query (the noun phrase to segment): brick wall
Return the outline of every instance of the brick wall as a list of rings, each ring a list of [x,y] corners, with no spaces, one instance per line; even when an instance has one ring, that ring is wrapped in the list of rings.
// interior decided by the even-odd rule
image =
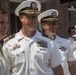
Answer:
[[[68,7],[68,3],[60,4],[60,0],[54,0],[55,2],[54,6],[55,4],[55,6],[53,7],[59,11],[59,17],[60,21],[59,26],[59,31],[58,32],[60,36],[64,37],[68,37],[68,33],[69,21],[69,16]]]
[[[42,3],[42,11],[44,11],[48,9],[54,8],[58,10],[59,12],[59,20],[60,18],[59,29],[58,34],[63,37],[68,37],[68,32],[67,32],[69,25],[68,26],[69,22],[68,24],[69,19],[68,10],[68,4],[67,3],[61,4],[60,5],[60,0],[46,0],[46,2],[44,3]],[[10,12],[9,8],[10,10],[10,5],[9,0],[0,0],[0,2],[2,5],[2,7],[6,9],[8,13],[9,21],[9,26],[12,26],[10,24]],[[10,32],[11,28],[10,30],[11,27],[9,29],[9,34]]]
[[[68,12],[69,14],[68,9],[68,4],[67,3],[61,4],[60,5],[60,0],[46,0],[46,4],[45,2],[46,6],[46,9],[45,9],[45,5],[42,6],[43,10],[44,8],[45,10],[49,9],[53,9],[54,8],[58,10],[59,12],[59,17],[60,21],[59,26],[58,35],[62,36],[63,37],[68,37],[68,31],[67,33],[68,28],[69,24],[68,26],[69,17]]]

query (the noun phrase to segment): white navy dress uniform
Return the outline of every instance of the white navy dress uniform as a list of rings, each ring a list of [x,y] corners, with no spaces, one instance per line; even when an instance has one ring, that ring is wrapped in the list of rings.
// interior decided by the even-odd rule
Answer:
[[[48,10],[43,12],[39,15],[38,16],[38,20],[39,22],[48,21],[58,21],[59,20],[58,17],[59,14],[57,10],[53,9]]]
[[[53,72],[52,68],[53,68],[59,65],[62,61],[60,57],[60,55],[58,51],[56,49],[58,48],[53,47],[55,48],[51,48],[54,46],[52,40],[50,43],[50,39],[47,38],[42,36],[40,32],[37,31],[35,35],[33,36],[35,37],[29,38],[25,37],[22,33],[21,31],[17,33],[14,38],[10,39],[4,46],[3,48],[7,61],[8,66],[11,71],[12,69],[12,73],[10,74],[15,75],[54,75]]]
[[[53,37],[50,38],[50,36],[47,36],[51,39],[54,39],[53,40],[56,44],[59,51],[61,55],[62,61],[61,65],[62,65],[64,73],[64,75],[71,75],[68,68],[68,61],[74,61],[75,59],[73,55],[73,53],[70,47],[70,45],[69,41],[65,39],[58,36],[57,35],[55,39],[51,38]],[[43,23],[44,22],[48,21],[46,22],[51,21],[49,22],[54,21],[58,21],[59,19],[58,18],[58,14],[59,14],[57,10],[53,9],[51,9],[46,11],[45,11],[38,16],[38,21]],[[45,36],[46,36],[46,35],[45,34]]]
[[[3,52],[0,50],[0,75],[10,75],[9,70],[7,69],[8,68],[5,59],[3,58],[3,55],[1,53]],[[3,39],[0,40],[0,47],[3,46]],[[0,48],[0,49],[2,49]]]
[[[57,38],[53,41],[56,41],[56,43],[61,54],[62,60],[63,60],[62,65],[64,73],[64,75],[71,75],[69,71],[68,64],[68,62],[76,60],[75,59],[73,55],[73,50],[72,52],[70,44],[68,40],[60,37],[58,36],[55,37]]]
[[[2,55],[1,54],[0,52],[0,75],[10,75],[9,70],[6,68],[8,68]]]
[[[75,59],[76,59],[76,34],[75,34],[72,36],[74,40],[73,40],[71,44],[71,48],[72,48]],[[75,60],[75,62],[76,62],[76,61]]]
[[[71,44],[74,40],[74,38],[73,37],[69,37],[68,39]]]
[[[23,32],[22,34],[21,30],[17,33],[16,33],[14,37],[4,43],[3,48],[3,49],[6,59],[9,70],[11,74],[12,75],[54,75],[54,73],[52,69],[53,68],[61,64],[62,60],[61,61],[60,55],[57,49],[54,45],[52,41],[49,39],[41,35],[41,33],[36,30],[36,32],[34,36],[30,38],[27,37],[23,35]],[[19,13],[20,9],[24,8],[25,7],[29,7],[32,2],[35,2],[37,4],[38,10],[39,12],[41,7],[39,2],[35,0],[27,0],[29,1],[25,1],[19,5],[15,12],[16,15],[19,16]],[[23,11],[23,9],[20,13],[21,13],[25,12],[23,13],[33,14],[37,14],[37,11],[28,11],[30,10],[26,11],[27,10]]]

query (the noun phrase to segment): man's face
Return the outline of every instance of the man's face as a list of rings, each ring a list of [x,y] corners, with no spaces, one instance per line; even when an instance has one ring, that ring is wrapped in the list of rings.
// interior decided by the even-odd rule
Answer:
[[[0,35],[6,35],[8,28],[8,19],[7,15],[1,14],[0,12]]]
[[[71,29],[71,31],[70,35],[73,36],[75,33],[75,29]]]
[[[58,29],[58,22],[48,22],[46,23],[48,27],[48,30],[52,33],[57,33]]]
[[[26,16],[22,16],[21,20],[23,28],[24,27],[26,27],[30,29],[36,29],[38,24],[38,22],[37,15],[24,15]]]

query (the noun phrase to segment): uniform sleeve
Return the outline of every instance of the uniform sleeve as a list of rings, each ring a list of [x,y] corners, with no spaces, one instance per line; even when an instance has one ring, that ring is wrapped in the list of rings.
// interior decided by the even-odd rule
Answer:
[[[75,59],[74,54],[73,56],[73,52],[71,48],[71,45],[68,41],[68,51],[67,60],[70,61],[74,61]]]
[[[10,57],[10,52],[8,48],[8,45],[7,47],[5,43],[3,46],[3,52],[6,60],[6,64],[10,72],[11,68],[11,63],[10,65],[11,61],[10,63],[11,59],[10,61],[11,58]]]
[[[62,63],[62,61],[60,53],[57,47],[54,42],[50,45],[52,45],[52,52],[50,58],[51,58],[50,61],[52,68],[56,67]]]
[[[76,41],[74,41],[71,43],[71,47],[74,52],[76,49]]]
[[[76,49],[73,53],[76,60]]]
[[[0,75],[10,75],[7,65],[4,59],[1,55],[0,53]]]

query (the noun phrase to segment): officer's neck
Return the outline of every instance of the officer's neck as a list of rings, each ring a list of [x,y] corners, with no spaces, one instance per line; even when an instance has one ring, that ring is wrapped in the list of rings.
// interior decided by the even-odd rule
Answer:
[[[36,30],[33,31],[29,30],[22,30],[24,29],[21,30],[24,36],[29,37],[29,38],[34,36],[36,32]]]

